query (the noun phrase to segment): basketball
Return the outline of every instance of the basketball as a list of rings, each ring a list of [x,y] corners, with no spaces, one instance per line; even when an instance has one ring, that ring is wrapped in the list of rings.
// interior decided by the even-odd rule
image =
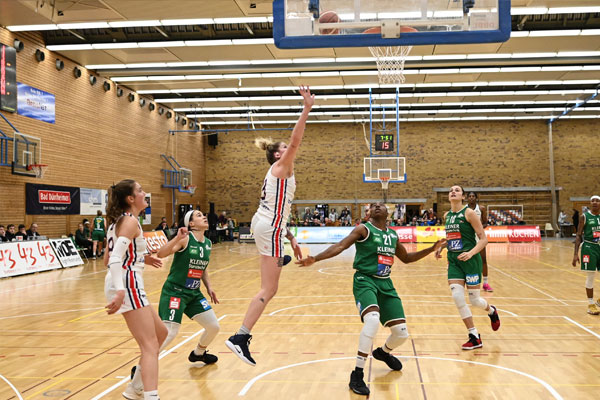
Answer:
[[[363,31],[363,34],[381,34],[381,27],[373,27],[367,29]],[[418,32],[418,30],[414,28],[406,26],[402,26],[400,29],[401,33],[405,33]]]
[[[332,11],[327,11],[323,13],[322,13],[319,18],[319,23],[336,23],[340,22],[340,19],[336,12]],[[339,29],[320,29],[320,33],[326,35],[334,34],[338,34],[339,33]]]

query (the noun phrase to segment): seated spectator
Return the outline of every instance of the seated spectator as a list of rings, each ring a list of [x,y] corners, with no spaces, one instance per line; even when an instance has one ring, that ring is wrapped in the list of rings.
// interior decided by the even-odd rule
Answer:
[[[10,242],[15,240],[16,229],[14,224],[9,224],[7,227],[6,237],[7,241],[9,241]]]
[[[171,229],[178,230],[179,228],[178,221],[174,221],[172,225],[171,224]]]
[[[312,227],[313,226],[321,226],[321,216],[318,210],[315,209],[311,218]]]
[[[86,218],[85,217],[82,221],[84,229],[84,233],[86,238],[90,238],[91,240],[91,234],[90,223],[88,219]]]
[[[511,216],[508,216],[506,220],[506,225],[514,225],[514,224],[513,220]]]
[[[330,218],[326,217],[324,220],[324,226],[335,226],[335,222],[333,222]]]
[[[6,230],[4,225],[0,225],[0,243],[5,242],[9,241],[8,240],[6,237]]]
[[[154,230],[156,231],[159,230],[163,230],[162,225],[163,227],[163,223],[167,224],[167,220],[166,217],[161,217],[161,221],[160,222]]]
[[[78,229],[75,234],[75,242],[79,247],[83,248],[87,257],[92,257],[92,252],[93,242],[91,238],[87,234],[86,236],[85,227],[83,223],[78,223]]]
[[[232,218],[228,218],[227,221],[227,232],[229,242],[234,240],[233,235],[235,227],[235,224]]]
[[[26,240],[27,240],[27,232],[24,224],[19,224],[18,228],[18,232],[15,234],[15,238],[17,241]]]
[[[342,226],[350,226],[351,224],[352,218],[350,210],[348,210],[348,207],[344,207],[340,214],[340,219],[342,223]]]
[[[222,227],[226,226],[227,224],[227,220],[226,211],[223,211],[221,215],[219,215],[218,220],[218,224]]]
[[[561,210],[559,215],[558,217],[558,221],[559,225],[565,225],[567,222],[567,214],[563,211],[565,210]]]
[[[37,238],[41,236],[42,236],[38,231],[38,226],[36,223],[32,223],[29,230],[26,231],[28,238]]]
[[[410,224],[410,226],[417,226],[418,224],[418,220],[416,216],[414,216],[411,221]]]
[[[164,223],[162,220],[161,222],[157,227],[156,231],[163,231],[166,237],[169,239],[172,237],[171,232],[165,219]]]
[[[329,220],[333,223],[334,223],[338,220],[338,216],[337,212],[335,208],[332,208],[330,212],[329,213]]]

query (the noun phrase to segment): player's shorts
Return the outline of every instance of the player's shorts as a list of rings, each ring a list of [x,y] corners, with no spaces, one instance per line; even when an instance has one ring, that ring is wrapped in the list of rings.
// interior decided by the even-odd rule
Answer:
[[[181,324],[183,313],[191,319],[195,316],[212,308],[205,296],[198,290],[186,289],[167,281],[163,286],[160,297],[158,314],[163,321],[173,322]]]
[[[102,241],[106,238],[104,237],[106,236],[104,231],[99,231],[93,230],[91,234],[92,240],[95,241]]]
[[[600,270],[600,244],[593,243],[583,242],[581,248],[581,270],[588,271],[593,271]]]
[[[481,255],[477,254],[470,258],[469,260],[465,261],[458,260],[458,257],[462,252],[453,252],[449,251],[447,256],[448,260],[448,280],[464,280],[467,286],[472,286],[479,285],[482,280],[482,273],[483,265]]]
[[[276,228],[271,225],[271,221],[259,216],[260,215],[255,214],[252,220],[251,227],[257,249],[261,255],[270,256],[280,258],[284,256],[284,235],[287,229],[285,224],[283,224],[278,228]]]
[[[123,270],[123,285],[125,289],[125,295],[123,304],[116,314],[120,314],[137,309],[150,305],[144,289],[144,284],[142,276],[142,271],[139,270],[135,271]],[[113,284],[110,270],[108,270],[105,280],[105,295],[108,302],[111,302],[116,294],[116,290]]]
[[[384,326],[391,322],[405,318],[402,302],[397,293],[393,285],[391,278],[384,279],[371,277],[371,276],[356,272],[353,279],[353,292],[355,300],[362,321],[364,311],[369,307],[375,305],[379,307],[380,319],[381,324]]]

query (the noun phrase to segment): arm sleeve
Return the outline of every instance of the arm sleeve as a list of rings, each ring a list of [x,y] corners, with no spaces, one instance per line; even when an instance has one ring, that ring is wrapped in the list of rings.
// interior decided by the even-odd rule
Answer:
[[[113,250],[110,255],[108,265],[110,269],[111,274],[112,282],[116,290],[124,290],[122,274],[123,270],[122,265],[124,257],[131,242],[131,239],[121,236],[120,235],[115,242]]]

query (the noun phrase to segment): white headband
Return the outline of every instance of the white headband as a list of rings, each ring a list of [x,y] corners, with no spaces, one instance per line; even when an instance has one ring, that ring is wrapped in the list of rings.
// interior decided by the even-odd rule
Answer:
[[[591,202],[593,200],[596,199],[600,200],[600,196],[596,195],[593,195],[590,199]]]
[[[184,226],[187,228],[189,224],[189,222],[193,213],[193,210],[191,210],[187,212],[184,218]]]

